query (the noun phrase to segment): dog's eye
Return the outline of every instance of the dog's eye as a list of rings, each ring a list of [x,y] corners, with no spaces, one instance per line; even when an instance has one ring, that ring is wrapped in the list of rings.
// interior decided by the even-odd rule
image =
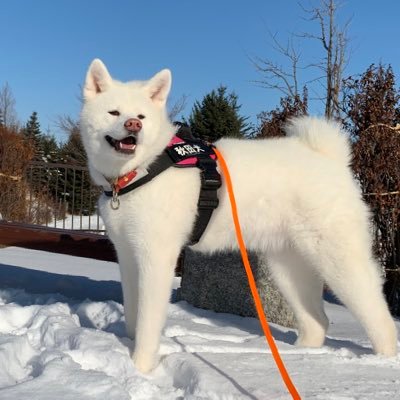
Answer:
[[[120,114],[121,113],[117,110],[111,110],[113,111],[109,111],[108,113],[114,116],[119,116]]]
[[[140,114],[136,116],[138,117],[136,118],[140,119],[144,119],[146,117],[142,114]]]

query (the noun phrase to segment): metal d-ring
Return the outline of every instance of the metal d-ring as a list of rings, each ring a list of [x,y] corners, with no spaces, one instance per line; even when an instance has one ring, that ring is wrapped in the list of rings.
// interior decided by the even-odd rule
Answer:
[[[113,189],[113,193],[112,198],[110,202],[110,205],[113,210],[115,210],[119,209],[120,205],[120,200],[117,191]]]

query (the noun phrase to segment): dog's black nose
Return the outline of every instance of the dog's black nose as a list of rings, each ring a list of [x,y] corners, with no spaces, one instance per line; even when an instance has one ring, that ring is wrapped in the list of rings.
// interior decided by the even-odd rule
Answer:
[[[142,123],[139,119],[133,118],[129,118],[131,119],[126,120],[124,124],[124,126],[129,132],[138,133],[142,128]]]

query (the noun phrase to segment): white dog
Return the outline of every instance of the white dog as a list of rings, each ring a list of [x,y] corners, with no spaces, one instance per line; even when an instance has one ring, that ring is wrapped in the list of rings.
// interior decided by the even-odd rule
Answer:
[[[280,139],[252,140],[222,139],[215,144],[226,159],[232,178],[246,246],[267,258],[274,279],[294,311],[298,325],[298,345],[314,347],[323,345],[328,322],[323,309],[322,293],[325,282],[360,321],[369,335],[375,352],[387,356],[394,356],[397,351],[397,332],[382,293],[382,282],[378,267],[371,252],[369,213],[349,168],[350,151],[346,136],[335,123],[306,117],[293,120],[287,128],[288,137]],[[127,333],[136,342],[132,360],[140,371],[149,372],[156,364],[161,332],[165,321],[177,257],[190,236],[196,216],[200,184],[199,170],[195,168],[169,168],[150,182],[112,202],[109,197],[101,196],[99,205],[108,233],[116,248],[121,271]],[[134,170],[140,177],[168,144],[176,130],[167,117],[166,103],[171,84],[170,70],[163,70],[148,81],[121,82],[113,80],[102,62],[95,59],[89,67],[84,88],[84,102],[80,125],[93,181],[110,191],[112,181]],[[194,246],[195,250],[210,252],[237,248],[227,193],[224,183],[219,191],[220,203],[199,243]]]

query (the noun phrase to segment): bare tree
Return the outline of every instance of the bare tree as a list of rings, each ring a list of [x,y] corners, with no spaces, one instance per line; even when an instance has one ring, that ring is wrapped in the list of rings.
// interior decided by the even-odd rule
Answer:
[[[79,135],[80,133],[79,122],[72,118],[71,116],[67,115],[62,115],[57,117],[56,126],[68,136],[73,135]]]
[[[177,118],[179,114],[183,112],[187,105],[188,97],[188,96],[184,94],[176,100],[172,105],[170,103],[168,108],[169,110],[168,114],[170,119],[173,120]]]
[[[11,128],[15,128],[18,126],[18,122],[17,115],[15,109],[15,104],[16,102],[11,89],[10,85],[6,82],[0,90],[0,112],[2,123],[6,127]]]
[[[299,5],[308,16],[307,20],[318,23],[318,34],[307,33],[292,34],[285,45],[277,39],[277,35],[270,34],[272,47],[289,62],[289,67],[284,67],[269,58],[257,57],[251,60],[255,66],[256,70],[262,75],[262,79],[256,82],[265,88],[276,89],[286,97],[296,98],[300,96],[299,89],[299,70],[314,67],[318,72],[317,77],[303,84],[308,86],[315,81],[322,83],[324,90],[324,95],[318,97],[325,101],[325,117],[330,118],[340,118],[340,96],[343,72],[347,61],[346,57],[348,42],[347,32],[350,20],[342,27],[337,23],[336,19],[339,6],[337,0],[320,0],[320,5],[307,9],[300,2]],[[316,40],[321,43],[324,54],[321,60],[307,65],[300,65],[301,54],[295,44],[295,38]]]
[[[342,27],[336,21],[337,14],[340,4],[335,0],[320,0],[320,6],[307,9],[299,3],[302,8],[309,16],[309,21],[316,21],[319,25],[319,34],[302,33],[298,36],[319,41],[325,54],[322,60],[315,64],[310,64],[323,72],[323,77],[325,80],[325,115],[328,119],[340,117],[340,103],[339,99],[341,88],[343,72],[347,62],[346,56],[349,39],[347,33],[350,20]]]
[[[277,35],[270,32],[269,33],[272,48],[278,53],[284,56],[285,59],[289,62],[290,66],[287,68],[271,59],[267,59],[259,57],[250,58],[257,71],[262,75],[262,79],[255,82],[261,86],[270,89],[275,89],[283,93],[285,97],[295,98],[299,96],[298,72],[300,57],[301,55],[294,44],[294,35],[291,35],[290,39],[284,44],[278,40]]]

